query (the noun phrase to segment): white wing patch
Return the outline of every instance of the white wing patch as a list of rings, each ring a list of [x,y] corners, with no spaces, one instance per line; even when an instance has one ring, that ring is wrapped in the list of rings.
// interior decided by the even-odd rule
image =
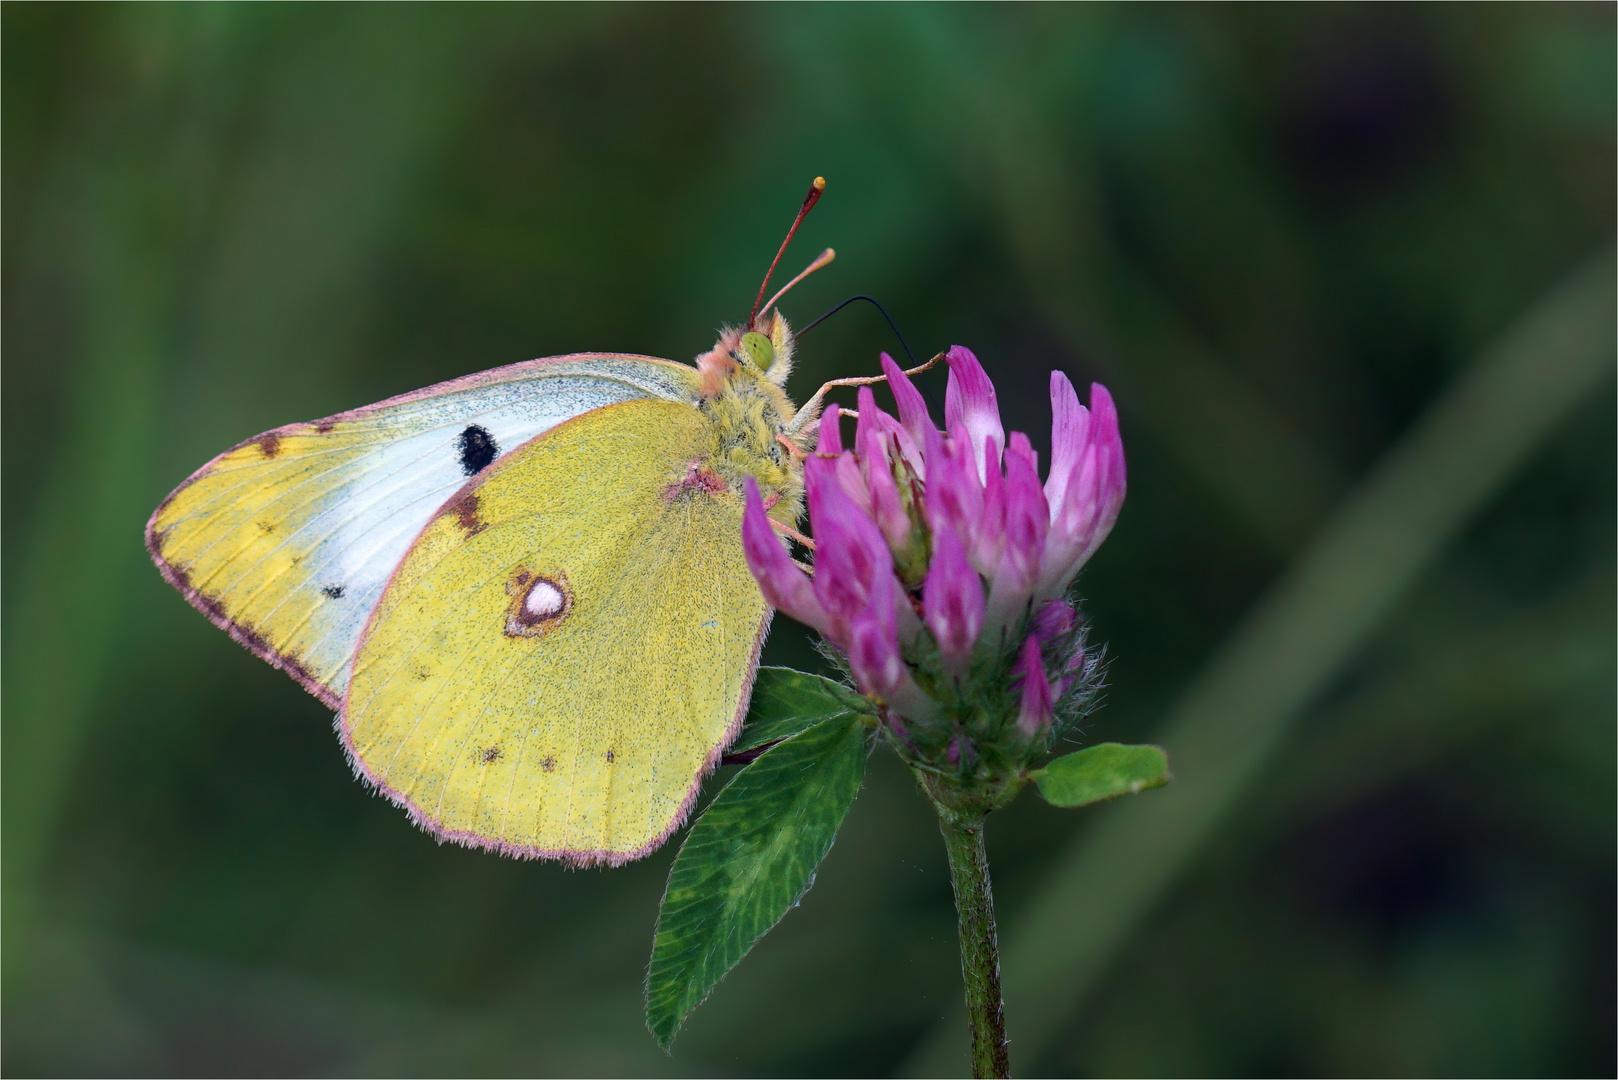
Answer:
[[[694,369],[662,360],[611,354],[583,354],[528,362],[471,376],[313,423],[293,425],[260,435],[210,462],[167,498],[148,525],[148,546],[163,573],[195,605],[239,641],[287,671],[334,709],[346,693],[355,648],[389,578],[423,528],[471,475],[554,425],[605,405],[638,398],[692,401],[698,376]]]

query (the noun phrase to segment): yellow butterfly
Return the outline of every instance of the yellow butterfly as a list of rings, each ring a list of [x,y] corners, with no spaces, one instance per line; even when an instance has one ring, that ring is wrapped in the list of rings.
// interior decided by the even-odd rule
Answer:
[[[823,389],[797,410],[782,389],[792,365],[793,335],[774,305],[784,289],[690,366],[652,357],[593,353],[539,359],[460,378],[353,411],[264,433],[211,460],[167,497],[149,520],[146,543],[164,577],[213,622],[339,712],[336,727],[354,770],[436,837],[514,856],[558,859],[576,865],[617,865],[651,853],[683,823],[705,778],[739,730],[771,613],[747,568],[742,549],[743,478],[753,476],[783,533],[790,533],[802,510],[802,448],[812,446]],[[825,186],[817,177],[786,242]],[[787,287],[831,260],[829,249]]]

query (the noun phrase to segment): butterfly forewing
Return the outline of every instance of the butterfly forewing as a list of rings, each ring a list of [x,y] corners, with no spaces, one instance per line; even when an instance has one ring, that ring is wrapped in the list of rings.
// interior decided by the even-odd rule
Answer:
[[[683,821],[700,783],[738,727],[769,612],[746,566],[741,546],[742,498],[692,468],[716,450],[714,429],[694,407],[642,399],[601,408],[558,426],[505,458],[467,486],[430,522],[397,569],[360,644],[342,720],[343,736],[356,768],[436,835],[510,854],[559,858],[580,864],[618,864],[653,850]]]
[[[390,575],[421,531],[468,477],[538,434],[593,409],[635,399],[690,400],[695,391],[692,369],[657,359],[606,354],[582,354],[532,361],[473,375],[321,421],[283,427],[242,444],[203,467],[165,500],[148,523],[147,544],[166,577],[196,606],[236,639],[289,673],[335,709],[346,691],[355,647]]]

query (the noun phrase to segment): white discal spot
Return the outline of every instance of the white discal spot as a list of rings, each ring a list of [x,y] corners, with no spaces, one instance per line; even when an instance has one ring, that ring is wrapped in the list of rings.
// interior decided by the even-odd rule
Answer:
[[[504,631],[507,636],[515,638],[535,638],[543,636],[566,619],[574,600],[565,575],[558,571],[552,572],[554,576],[536,575],[529,569],[519,568],[507,583],[506,590],[512,597],[511,605],[507,608]]]
[[[539,578],[529,592],[524,603],[524,609],[528,616],[537,620],[553,618],[563,611],[567,599],[559,587],[547,579]]]

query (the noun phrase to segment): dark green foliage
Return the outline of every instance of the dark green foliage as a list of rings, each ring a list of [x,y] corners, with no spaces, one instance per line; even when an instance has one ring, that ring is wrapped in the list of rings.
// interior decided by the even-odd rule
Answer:
[[[1161,786],[1170,780],[1167,756],[1162,748],[1149,745],[1127,745],[1116,743],[1102,743],[1058,758],[1030,775],[1046,801],[1057,807],[1080,807]]]
[[[820,721],[844,714],[862,711],[869,706],[860,695],[841,684],[825,677],[781,667],[761,667],[758,671],[746,725],[730,749],[733,754],[755,749],[789,737]]]
[[[729,782],[690,830],[675,860],[661,906],[647,982],[646,1009],[648,1026],[666,1049],[688,1014],[808,890],[861,784],[867,753],[866,729],[858,716],[846,713],[814,724],[768,750]]]

